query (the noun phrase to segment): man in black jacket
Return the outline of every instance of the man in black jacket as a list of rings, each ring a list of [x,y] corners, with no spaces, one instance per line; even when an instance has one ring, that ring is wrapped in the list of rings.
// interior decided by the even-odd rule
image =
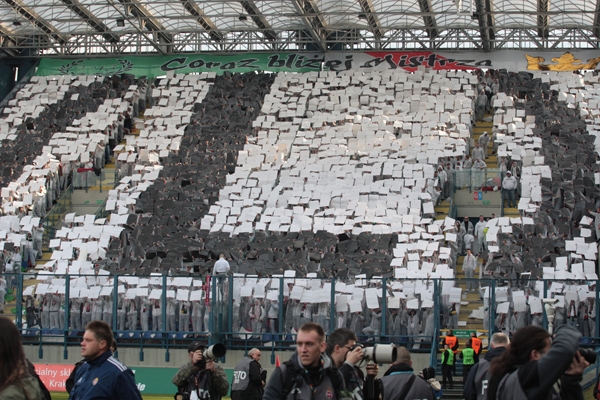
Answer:
[[[404,347],[398,347],[396,360],[385,373],[381,379],[376,379],[374,386],[374,397],[368,396],[366,400],[379,399],[385,400],[404,399],[412,399],[435,400],[435,395],[429,383],[424,379],[416,375],[412,367],[412,362],[410,352]]]
[[[300,327],[296,340],[296,351],[292,356],[290,360],[284,363],[273,372],[266,386],[263,400],[303,399],[307,398],[337,400],[345,398],[345,387],[343,376],[333,364],[329,356],[324,353],[326,349],[325,332],[321,326],[312,322],[307,322]]]
[[[231,400],[261,400],[263,395],[266,378],[266,371],[263,370],[259,362],[261,357],[261,353],[259,349],[253,348],[248,352],[248,356],[241,360],[234,369],[231,396]]]
[[[486,354],[483,360],[474,365],[471,370],[464,385],[463,394],[465,400],[483,400],[487,399],[487,389],[490,376],[489,373],[490,366],[493,359],[503,354],[510,345],[510,340],[506,334],[502,333],[493,334],[490,342],[491,348]]]

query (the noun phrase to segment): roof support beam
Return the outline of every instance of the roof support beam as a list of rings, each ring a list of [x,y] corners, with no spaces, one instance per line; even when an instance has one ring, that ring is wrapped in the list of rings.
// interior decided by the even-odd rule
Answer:
[[[218,31],[216,26],[205,14],[201,8],[197,5],[195,1],[189,0],[180,0],[185,9],[192,15],[196,17],[196,21],[200,24],[209,35],[211,39],[218,42],[223,41],[224,37],[222,33]]]
[[[600,0],[597,0],[596,5],[595,12],[593,33],[596,38],[600,39]]]
[[[552,49],[556,49],[559,45],[564,43],[564,39],[570,34],[572,33],[572,29],[565,29],[562,34],[558,39],[556,39],[553,45],[548,48]]]
[[[527,30],[520,31],[518,32],[528,37],[536,44],[537,44],[539,49],[544,49],[545,47],[543,43],[544,42],[540,42],[537,37],[533,34],[533,29],[529,30],[525,29]]]
[[[12,7],[12,8],[31,23],[46,33],[50,37],[57,41],[61,44],[66,44],[69,38],[62,34],[53,26],[34,11],[30,9],[30,8],[23,4],[21,0],[5,0],[3,1]]]
[[[292,3],[298,14],[302,19],[309,33],[318,49],[323,52],[326,51],[325,39],[328,37],[325,23],[321,16],[320,12],[313,0],[292,0]]]
[[[537,22],[538,30],[538,36],[543,39],[548,39],[549,35],[549,29],[548,27],[549,17],[547,13],[550,11],[550,0],[537,0],[538,10]]]
[[[131,20],[130,16],[125,12],[116,4],[114,0],[107,0],[108,4],[109,4],[125,19],[137,30],[139,34],[143,36],[155,49],[163,55],[167,53],[163,48],[165,46],[162,46],[158,43],[141,28],[140,25]]]
[[[360,5],[363,12],[367,20],[373,34],[378,41],[383,37],[383,32],[379,20],[375,11],[371,0],[359,0]]]
[[[18,41],[13,37],[15,33],[7,29],[0,25],[0,52],[4,52],[12,57],[16,57],[18,53]]]
[[[434,39],[438,36],[439,32],[437,28],[435,17],[433,15],[432,9],[431,0],[418,0],[421,11],[424,15],[423,16],[424,23],[426,28],[427,34],[430,40]]]
[[[256,26],[260,28],[265,38],[272,42],[277,40],[277,33],[273,30],[268,22],[265,17],[261,15],[260,11],[256,5],[252,0],[248,1],[242,0],[240,2],[244,9],[249,14]]]
[[[161,24],[155,16],[151,13],[137,0],[118,0],[125,5],[127,11],[126,14],[130,14],[138,19],[143,23],[143,27],[153,32],[157,33],[159,43],[169,45],[173,43],[173,39],[172,35],[166,32],[166,28]]]
[[[480,34],[484,51],[491,51],[493,48],[493,40],[495,39],[495,35],[493,25],[493,17],[491,11],[492,7],[491,0],[476,0],[476,13],[480,29]]]
[[[94,29],[98,32],[102,34],[103,38],[107,41],[114,44],[119,42],[120,39],[119,36],[113,33],[109,33],[110,29],[102,22],[95,17],[86,7],[82,6],[78,0],[62,0],[72,11],[84,20]]]

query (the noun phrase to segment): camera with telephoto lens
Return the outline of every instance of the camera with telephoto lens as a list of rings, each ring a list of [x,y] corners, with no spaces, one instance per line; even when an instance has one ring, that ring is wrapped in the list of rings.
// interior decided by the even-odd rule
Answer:
[[[349,351],[353,351],[355,348],[359,347],[363,348],[363,360],[367,362],[371,361],[377,364],[382,363],[394,363],[397,358],[397,349],[395,345],[389,344],[376,344],[371,347],[366,347],[361,344],[357,343],[351,347]]]
[[[201,342],[192,342],[188,348],[188,352],[192,353],[195,351],[204,349],[202,354],[202,359],[196,362],[195,366],[202,370],[204,369],[208,360],[212,360],[215,361],[221,357],[225,356],[227,350],[225,344],[218,343],[211,345],[206,350]],[[190,400],[191,394],[186,382],[179,388],[178,392],[174,396],[174,400]]]
[[[585,360],[590,364],[595,364],[596,362],[597,356],[595,351],[591,349],[587,348],[578,348],[578,351]]]
[[[204,349],[203,355],[203,359],[210,360],[216,360],[224,356],[225,356],[227,350],[225,345],[220,343],[215,343],[217,344],[212,345],[205,350]]]

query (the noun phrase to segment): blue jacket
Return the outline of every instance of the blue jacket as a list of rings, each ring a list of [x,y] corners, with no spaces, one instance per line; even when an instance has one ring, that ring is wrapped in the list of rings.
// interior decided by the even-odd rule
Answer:
[[[70,395],[69,400],[142,400],[134,378],[133,372],[119,361],[113,357],[111,351],[107,351],[94,359],[86,362],[79,367],[75,376],[75,384]]]

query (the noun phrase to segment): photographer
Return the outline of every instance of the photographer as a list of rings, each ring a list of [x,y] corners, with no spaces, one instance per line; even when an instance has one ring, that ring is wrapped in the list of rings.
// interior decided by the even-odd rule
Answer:
[[[363,400],[364,375],[361,369],[356,366],[364,357],[364,350],[362,346],[357,344],[357,338],[354,332],[347,328],[339,328],[332,332],[327,339],[327,353],[331,358],[335,365],[343,375],[347,391],[353,394],[355,400]],[[377,376],[378,372],[378,368],[377,364],[371,363],[367,365],[367,374]]]
[[[414,374],[410,352],[404,347],[398,347],[396,360],[385,373],[381,379],[375,379],[374,383],[374,396],[368,395],[367,400],[387,400],[410,399],[436,400],[436,396],[429,382],[430,376],[425,376],[421,377]],[[370,392],[366,388],[365,392]]]
[[[204,399],[217,400],[228,394],[229,386],[224,370],[211,359],[205,359],[203,355],[205,346],[199,342],[192,342],[188,348],[188,356],[191,361],[182,366],[172,380],[172,383],[178,388],[178,392],[175,398],[178,400],[199,400]]]
[[[539,327],[527,326],[518,330],[512,338],[510,348],[501,355],[492,361],[490,385],[488,391],[488,399],[492,400],[499,399],[583,399],[583,393],[580,385],[583,371],[589,364],[578,351],[578,345],[581,335],[579,331],[569,326],[563,325],[557,329],[553,340],[548,332]],[[556,392],[555,385],[560,380],[560,393]]]

